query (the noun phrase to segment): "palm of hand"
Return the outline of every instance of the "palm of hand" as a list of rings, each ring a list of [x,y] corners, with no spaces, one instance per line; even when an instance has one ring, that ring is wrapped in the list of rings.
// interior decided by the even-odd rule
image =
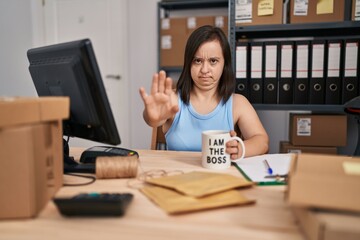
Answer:
[[[165,93],[157,92],[147,96],[144,100],[146,107],[148,116],[152,119],[161,120],[168,119],[170,118],[177,112],[178,108],[178,103],[174,100],[176,99],[175,94],[172,90],[170,93]]]

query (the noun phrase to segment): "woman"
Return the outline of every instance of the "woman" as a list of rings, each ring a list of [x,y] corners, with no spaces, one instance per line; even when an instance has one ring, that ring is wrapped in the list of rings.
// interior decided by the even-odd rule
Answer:
[[[244,140],[246,157],[263,154],[268,151],[268,136],[251,104],[243,95],[234,94],[235,80],[231,62],[231,51],[226,37],[220,28],[206,25],[199,28],[191,34],[186,44],[183,69],[174,91],[172,87],[172,79],[167,77],[163,70],[154,75],[150,94],[148,95],[144,88],[140,88],[140,94],[144,103],[143,117],[147,124],[152,127],[162,126],[166,139],[168,150],[189,151],[201,151],[201,132],[207,130],[228,130],[231,136],[235,136],[234,127],[238,127]],[[235,140],[227,142],[226,151],[231,155],[231,159],[236,159],[241,156],[242,150],[239,143]]]

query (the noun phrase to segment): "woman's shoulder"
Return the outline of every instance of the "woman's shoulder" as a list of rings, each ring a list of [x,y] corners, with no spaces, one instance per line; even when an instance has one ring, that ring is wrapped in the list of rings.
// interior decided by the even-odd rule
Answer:
[[[242,94],[233,93],[232,95],[233,99],[233,103],[236,104],[250,104],[248,100],[245,96],[241,95]]]
[[[253,109],[253,107],[252,105],[245,96],[241,95],[242,94],[233,93],[233,111],[240,113],[241,112],[246,112],[250,109]]]

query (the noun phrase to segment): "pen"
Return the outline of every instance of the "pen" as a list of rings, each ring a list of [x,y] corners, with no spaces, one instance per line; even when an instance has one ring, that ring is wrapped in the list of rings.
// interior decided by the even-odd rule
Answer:
[[[267,171],[270,175],[274,172],[273,171],[269,164],[267,160],[265,158],[264,162],[266,166],[267,170]]]

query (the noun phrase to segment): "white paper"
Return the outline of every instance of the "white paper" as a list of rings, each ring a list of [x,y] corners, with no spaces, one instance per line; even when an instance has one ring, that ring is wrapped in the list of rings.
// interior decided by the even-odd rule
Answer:
[[[311,136],[311,118],[298,118],[297,121],[297,130],[296,135],[299,136]]]
[[[355,5],[355,10],[354,19],[355,21],[359,21],[360,19],[360,0],[356,0]]]
[[[236,1],[235,10],[235,19],[236,23],[247,23],[252,22],[252,0],[238,0]]]
[[[224,20],[224,16],[216,16],[215,19],[215,26],[221,28],[223,28],[225,25]]]
[[[195,29],[197,25],[196,22],[196,18],[194,17],[190,17],[188,18],[187,19],[187,28],[190,29]]]
[[[293,15],[296,16],[307,16],[308,14],[308,0],[295,0],[294,5],[294,10]]]
[[[281,175],[288,174],[290,167],[291,161],[294,155],[295,154],[288,153],[286,154],[267,154],[251,157],[246,158],[239,160],[234,161],[237,165],[251,180],[251,181],[259,183],[260,182],[273,182],[276,180],[273,178],[265,178],[265,176],[268,176],[268,170],[264,162],[265,158],[273,171],[273,175]]]
[[[161,29],[164,30],[169,30],[170,28],[170,19],[168,18],[164,18],[163,20],[162,18],[161,25]]]
[[[161,49],[171,49],[172,47],[172,39],[171,35],[165,35],[161,37]]]

